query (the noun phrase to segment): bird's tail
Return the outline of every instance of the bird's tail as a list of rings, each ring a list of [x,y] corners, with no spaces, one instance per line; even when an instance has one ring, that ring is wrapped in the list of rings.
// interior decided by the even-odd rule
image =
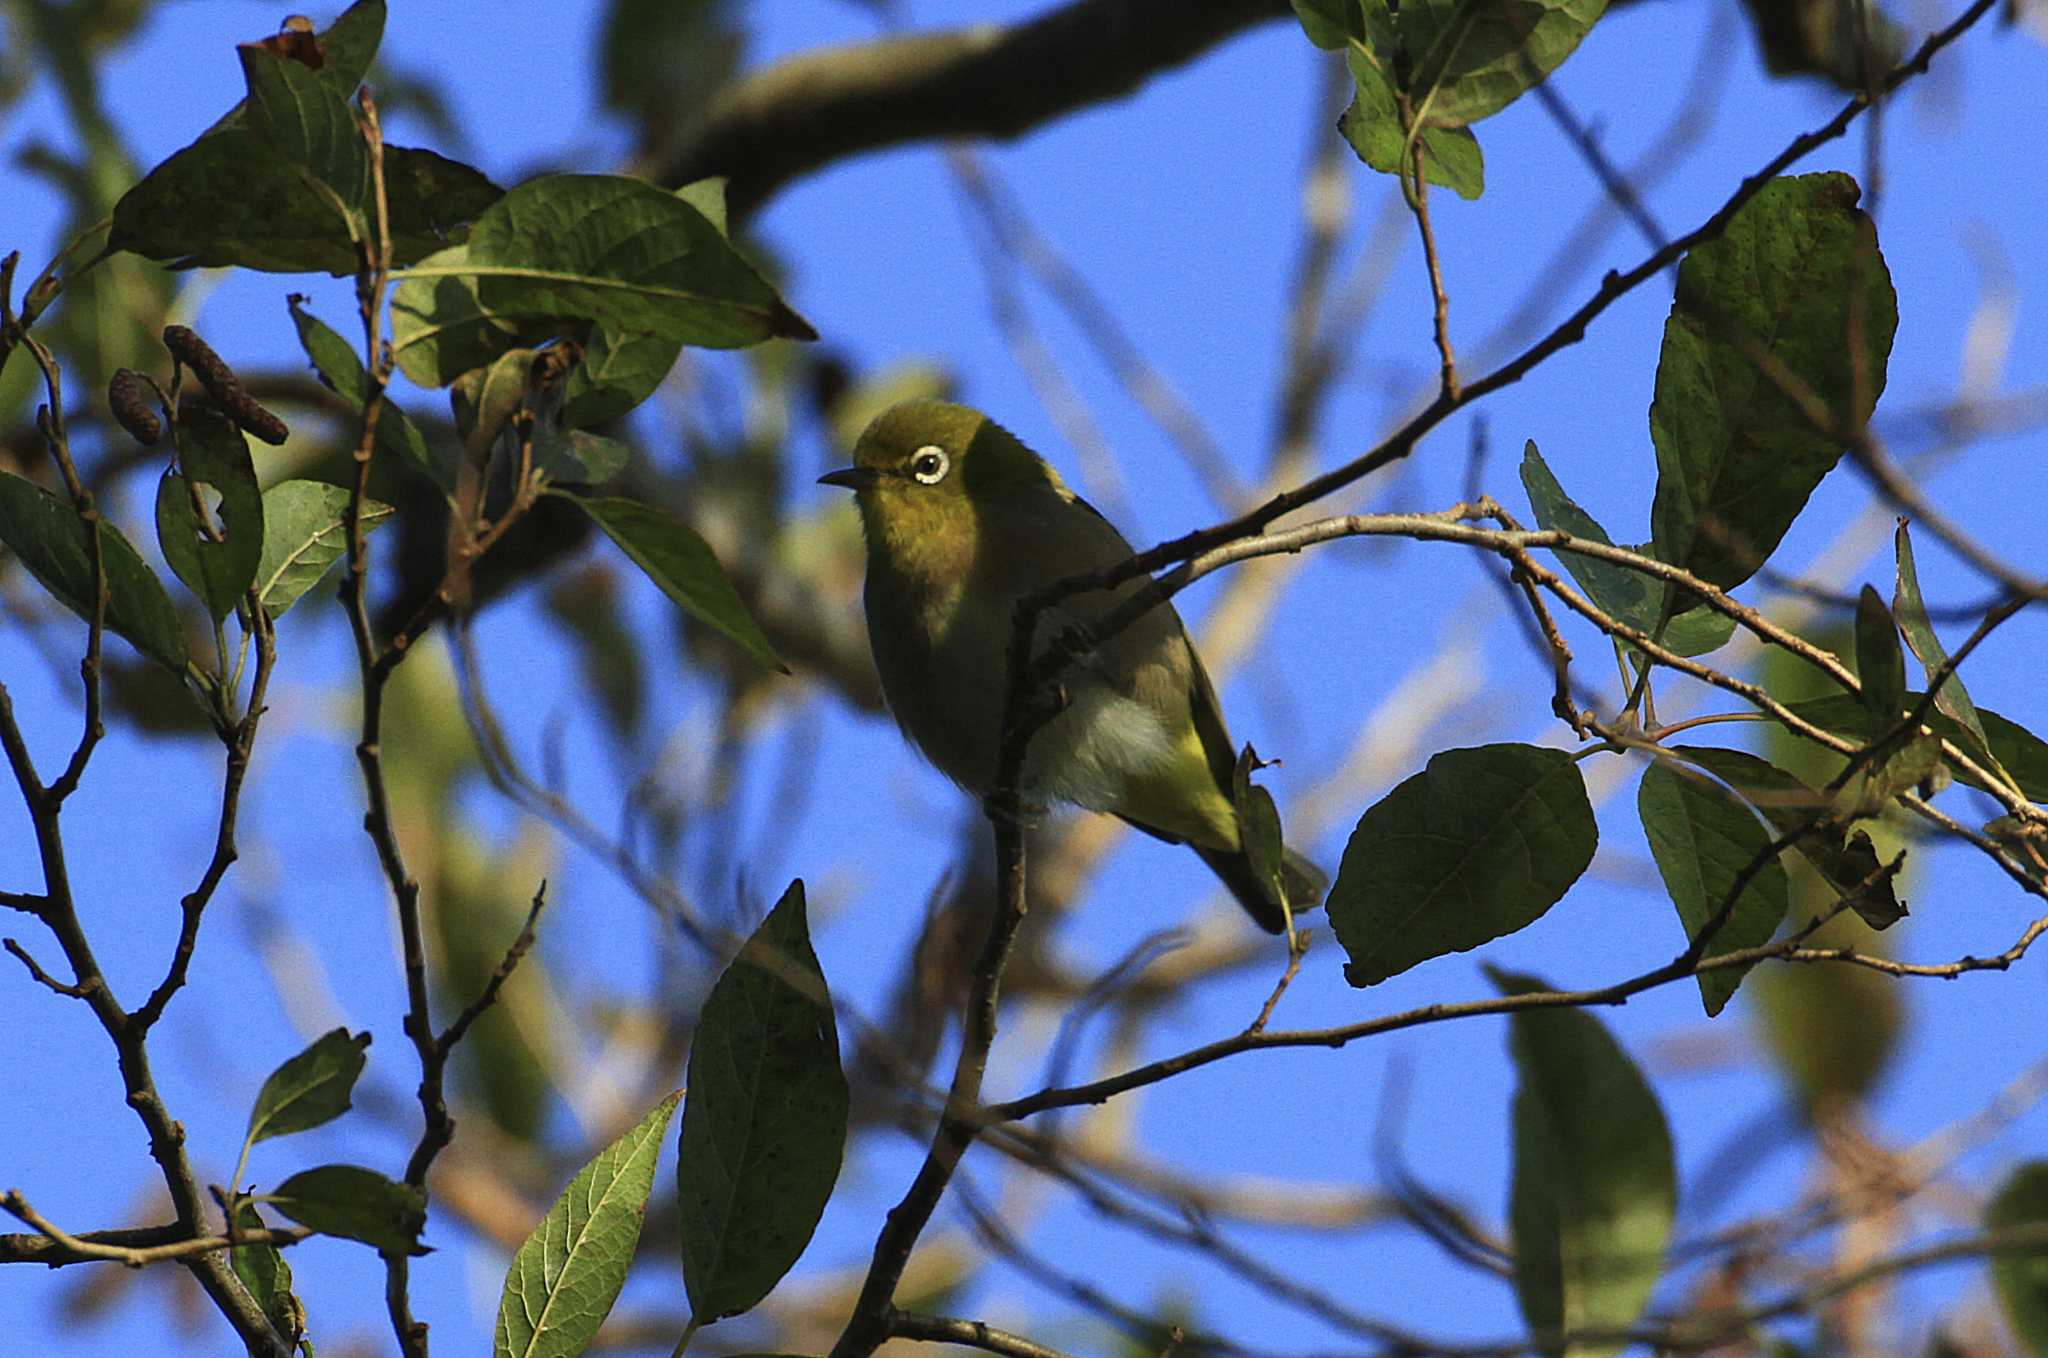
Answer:
[[[1273,934],[1286,932],[1286,913],[1254,869],[1247,853],[1213,849],[1198,844],[1190,844],[1260,927]],[[1281,875],[1289,906],[1295,916],[1319,906],[1328,884],[1327,876],[1313,863],[1292,850],[1286,850]]]

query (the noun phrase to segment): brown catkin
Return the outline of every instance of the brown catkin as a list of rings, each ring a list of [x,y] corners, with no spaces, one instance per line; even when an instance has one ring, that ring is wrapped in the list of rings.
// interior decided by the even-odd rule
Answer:
[[[142,445],[153,446],[162,435],[161,421],[150,408],[148,389],[141,375],[127,368],[119,368],[109,381],[108,395],[109,410],[116,422]]]
[[[170,353],[192,371],[206,390],[236,425],[266,443],[275,446],[285,442],[290,432],[284,422],[249,396],[232,370],[197,333],[185,326],[173,325],[164,328],[163,341]]]

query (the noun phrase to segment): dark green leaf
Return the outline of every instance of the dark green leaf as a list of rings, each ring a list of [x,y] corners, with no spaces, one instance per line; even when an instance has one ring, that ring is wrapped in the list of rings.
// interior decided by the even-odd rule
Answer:
[[[292,1273],[281,1251],[270,1244],[237,1245],[230,1252],[230,1267],[270,1321],[294,1346],[305,1329],[305,1310],[292,1291]],[[253,1203],[243,1202],[236,1213],[239,1228],[248,1231],[264,1230],[266,1226]]]
[[[1874,740],[1893,730],[1904,714],[1905,670],[1898,629],[1878,593],[1866,583],[1861,590],[1858,601],[1855,630],[1858,676],[1868,720],[1865,734]]]
[[[593,328],[582,361],[572,370],[566,384],[561,420],[565,427],[584,428],[613,422],[651,396],[674,366],[682,347],[679,341],[639,332],[617,332],[602,324]]]
[[[416,1241],[426,1219],[426,1198],[416,1189],[359,1166],[335,1164],[296,1173],[262,1198],[288,1217],[320,1233],[360,1241],[388,1256],[423,1254],[429,1252]]]
[[[1361,160],[1374,170],[1406,177],[1413,173],[1412,151],[1400,122],[1394,96],[1385,79],[1355,50],[1348,59],[1355,83],[1354,98],[1340,118],[1339,130]],[[1466,127],[1425,127],[1421,133],[1425,182],[1449,188],[1467,200],[1478,200],[1484,189],[1484,160],[1475,136]]]
[[[1893,610],[1906,639],[1929,678],[1949,665],[1949,655],[1927,616],[1906,519],[1901,518],[1896,529],[1895,544],[1897,565]],[[1981,722],[1959,672],[1950,673],[1935,693],[1935,708],[1952,719],[1968,737],[1966,749],[1995,765]]]
[[[1638,808],[1653,856],[1690,940],[1698,938],[1735,889],[1737,881],[1773,840],[1741,800],[1711,780],[1660,761],[1650,764],[1639,787]],[[1789,888],[1783,864],[1772,854],[1747,876],[1733,909],[1705,946],[1704,959],[1768,943],[1789,907]],[[1719,1014],[1749,968],[1722,968],[1700,973],[1696,978],[1708,1016]]]
[[[1366,34],[1359,0],[1291,0],[1295,14],[1307,36],[1318,47],[1333,50],[1343,48],[1353,41],[1365,41]]]
[[[342,95],[337,93],[319,71],[259,44],[242,44],[237,48],[248,92],[244,124],[270,152],[304,172],[311,185],[324,192],[339,216],[361,228],[357,211],[362,205],[367,184],[368,157],[361,133]]]
[[[1883,930],[1908,913],[1895,894],[1896,865],[1881,864],[1869,836],[1861,831],[1850,832],[1829,812],[1828,798],[1793,775],[1751,754],[1729,749],[1673,746],[1673,754],[1709,771],[1728,784],[1781,835],[1803,828],[1819,814],[1820,821],[1793,843],[1795,848],[1815,869],[1831,889],[1874,929]]]
[[[815,338],[810,329],[694,206],[651,185],[619,176],[551,175],[518,185],[478,218],[463,249],[439,253],[409,271],[394,298],[394,349],[402,356],[419,342],[448,343],[441,335],[451,327],[466,341],[492,338],[476,331],[480,321],[503,327],[513,318],[546,319],[558,333],[580,331],[591,322],[705,347],[739,347],[777,336]],[[460,371],[438,356],[420,362],[440,372]],[[438,286],[447,277],[459,278],[465,286],[450,292]]]
[[[1590,863],[1599,835],[1578,765],[1564,752],[1515,743],[1441,752],[1362,815],[1351,837],[1326,906],[1333,926],[1350,959],[1344,973],[1353,986],[1372,985],[1431,958],[1477,946],[1533,923],[1563,896]]]
[[[355,412],[362,411],[367,391],[367,376],[359,356],[345,339],[302,306],[304,299],[295,295],[287,300],[301,345],[323,382]],[[382,456],[401,459],[422,471],[445,489],[452,488],[452,471],[429,448],[423,435],[402,409],[387,396],[378,419],[375,450]]]
[[[1287,900],[1289,910],[1307,909],[1312,903],[1288,899],[1283,868],[1285,857],[1279,813],[1270,792],[1252,782],[1252,772],[1264,765],[1250,744],[1246,744],[1238,757],[1233,776],[1233,802],[1240,830],[1241,841],[1254,873],[1270,900]]]
[[[493,1358],[574,1358],[583,1352],[618,1298],[637,1247],[666,1132],[682,1095],[680,1090],[661,1101],[643,1120],[618,1138],[582,1168],[518,1250],[506,1278],[495,1329]]]
[[[609,480],[623,470],[631,455],[631,449],[620,441],[580,429],[563,430],[544,426],[535,431],[535,459],[539,468],[553,480],[578,484],[597,485]]]
[[[1404,0],[1397,12],[1374,24],[1369,21],[1376,4],[1366,10],[1370,31],[1362,48],[1354,46],[1392,82],[1397,72],[1405,72],[1416,119],[1427,127],[1463,127],[1499,111],[1549,74],[1570,55],[1605,10],[1605,0]]]
[[[321,1126],[349,1109],[352,1087],[363,1069],[371,1037],[368,1032],[351,1035],[345,1027],[327,1033],[276,1069],[263,1085],[251,1114],[245,1141],[251,1145],[269,1138]]]
[[[186,404],[176,425],[179,471],[167,471],[159,483],[155,511],[158,540],[167,564],[217,621],[233,612],[256,576],[264,539],[263,501],[245,436],[222,412],[207,404]],[[210,504],[203,505],[221,541],[210,541],[203,535],[186,478],[201,485],[201,502],[209,500],[208,489],[219,496],[217,515]]]
[[[1725,590],[1741,584],[1765,561],[1842,450],[1839,440],[1814,428],[1795,400],[1757,366],[1755,351],[1766,353],[1829,408],[1837,427],[1860,427],[1883,389],[1897,313],[1891,282],[1870,221],[1855,205],[1860,191],[1848,175],[1827,173],[1774,180],[1739,210],[1720,237],[1693,250],[1681,264],[1676,297],[1666,323],[1650,423],[1660,471],[1651,520],[1657,555]],[[1860,402],[1852,406],[1856,380],[1848,333],[1861,334],[1865,379]],[[1857,324],[1849,326],[1851,287],[1857,291]]]
[[[2048,803],[2048,743],[1990,709],[1978,708],[1977,712],[1991,752],[2028,799]],[[1865,731],[1865,710],[1860,700],[1848,693],[1787,704],[1789,711],[1818,727],[1846,736],[1862,738]],[[1923,724],[1937,735],[1968,747],[1969,735],[1949,717],[1937,710],[1929,713]],[[1904,695],[1903,706],[1909,710],[1917,706],[1923,695],[1910,690]]]
[[[1993,1258],[1990,1269],[1993,1284],[2015,1337],[2033,1355],[2048,1354],[2048,1245],[2023,1253],[2005,1253]],[[2033,1160],[2013,1168],[1985,1211],[1984,1222],[1987,1231],[2001,1232],[2027,1228],[2048,1229],[2048,1160]]]
[[[70,503],[11,473],[0,472],[0,539],[51,594],[79,616],[91,619],[95,594],[88,528]],[[101,520],[99,538],[107,592],[106,628],[130,641],[142,655],[181,675],[186,670],[187,656],[183,628],[176,609],[157,577],[112,524]]]
[[[772,668],[788,672],[734,590],[708,545],[688,526],[662,510],[629,499],[571,496],[643,572],[673,601]]]
[[[704,1005],[689,1059],[687,1098],[680,1141],[678,1187],[684,1279],[693,1315],[701,1324],[744,1311],[761,1301],[801,1255],[831,1194],[843,1157],[849,1107],[830,995],[810,944],[802,883],[798,880],[785,894],[714,986]]]
[[[279,482],[264,494],[265,532],[262,554],[254,583],[267,614],[274,619],[282,615],[347,552],[345,516],[351,492],[335,486],[303,480]],[[362,522],[367,533],[393,514],[392,507],[366,498],[362,507]]]
[[[385,0],[355,0],[319,38],[325,57],[320,73],[336,96],[344,100],[353,98],[357,88],[367,75],[381,42],[387,17]]]
[[[1596,1017],[1580,1009],[1517,1010],[1510,1017],[1510,1049],[1519,1079],[1513,1105],[1514,1153],[1510,1210],[1516,1288],[1526,1322],[1547,1355],[1566,1352],[1554,1337],[1567,1330],[1627,1328],[1638,1319],[1660,1275],[1677,1203],[1676,1175],[1669,1127],[1656,1096],[1628,1056]],[[1490,977],[1505,995],[1548,990],[1540,979],[1487,968]],[[1573,1343],[1571,1358],[1601,1358],[1627,1345]]]
[[[208,134],[160,164],[115,205],[110,246],[164,261],[174,268],[238,266],[266,272],[354,274],[358,260],[341,218],[307,187],[298,170],[277,155],[246,126],[228,126]],[[406,266],[446,247],[501,191],[477,170],[426,150],[386,146],[385,171],[395,263]]]
[[[1654,577],[1593,557],[1568,551],[1555,553],[1595,606],[1646,634],[1657,635],[1665,587]],[[1563,491],[1532,440],[1527,442],[1520,476],[1540,527],[1612,546],[1605,529]],[[1680,655],[1695,656],[1716,650],[1733,636],[1734,620],[1701,604],[1671,620],[1663,629],[1662,644]]]
[[[478,297],[474,277],[461,273],[470,258],[467,245],[454,245],[421,262],[441,269],[441,274],[404,278],[393,292],[391,304],[392,342],[398,366],[416,383],[429,387],[447,386],[467,371],[486,366],[507,350],[546,339],[551,327],[548,321],[503,317],[487,313]]]

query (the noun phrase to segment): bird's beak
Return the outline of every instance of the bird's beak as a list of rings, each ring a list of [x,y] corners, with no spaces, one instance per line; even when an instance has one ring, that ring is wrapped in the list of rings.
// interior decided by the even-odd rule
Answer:
[[[830,471],[819,477],[817,482],[859,491],[874,485],[878,474],[870,467],[849,466]]]

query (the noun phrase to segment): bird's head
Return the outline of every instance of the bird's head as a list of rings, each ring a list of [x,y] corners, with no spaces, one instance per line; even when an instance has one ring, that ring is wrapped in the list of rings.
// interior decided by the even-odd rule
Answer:
[[[874,419],[856,441],[853,465],[824,474],[819,481],[855,490],[871,546],[896,558],[948,545],[970,553],[980,519],[1021,498],[1064,489],[1057,472],[1008,431],[977,410],[947,401],[921,399],[899,402]]]

